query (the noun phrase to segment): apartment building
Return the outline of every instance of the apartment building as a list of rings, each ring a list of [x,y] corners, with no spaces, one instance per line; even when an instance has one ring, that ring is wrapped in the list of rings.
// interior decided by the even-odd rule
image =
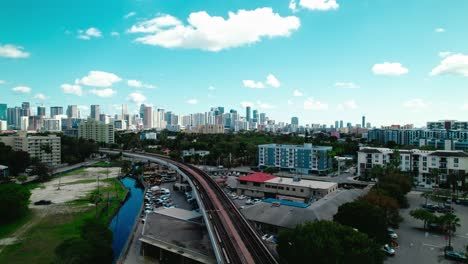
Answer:
[[[61,164],[61,138],[55,135],[41,136],[28,135],[25,133],[19,133],[18,135],[10,136],[0,137],[0,141],[7,145],[12,147],[16,151],[23,151],[29,153],[31,159],[36,158],[41,162],[45,163],[51,166],[56,166]]]
[[[415,149],[411,150],[399,150],[398,152],[401,160],[400,169],[405,172],[417,173],[415,180],[415,185],[423,185],[426,187],[432,187],[432,186],[446,181],[449,175],[456,175],[465,176],[468,171],[468,154],[462,151],[444,151],[440,150],[436,151],[427,151]],[[362,175],[376,166],[384,166],[395,156],[395,150],[387,148],[378,148],[362,147],[358,152],[358,176]],[[431,174],[436,169],[440,175],[438,179],[431,180]]]
[[[259,198],[271,198],[287,200],[307,203],[312,200],[320,199],[329,194],[338,190],[338,185],[337,183],[306,180],[302,180],[299,178],[285,178],[263,173],[256,173],[246,176],[237,178],[238,183],[237,188],[237,193],[240,195],[244,195]]]
[[[97,121],[93,119],[88,119],[88,120],[79,124],[78,131],[78,137],[84,138],[98,142],[110,144],[114,143],[114,124],[107,124]]]
[[[279,170],[288,171],[294,173],[307,174],[311,173],[324,174],[331,169],[331,158],[327,156],[329,152],[332,151],[332,147],[314,146],[312,144],[296,145],[265,144],[267,145],[258,145],[259,168],[274,167],[281,169]]]
[[[224,132],[224,126],[220,124],[207,124],[205,125],[199,125],[194,131],[195,133],[206,134],[223,134]]]

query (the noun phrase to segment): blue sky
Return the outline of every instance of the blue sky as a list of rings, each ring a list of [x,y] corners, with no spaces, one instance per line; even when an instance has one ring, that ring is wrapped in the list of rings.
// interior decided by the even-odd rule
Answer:
[[[295,0],[260,1],[256,0],[144,0],[106,1],[16,0],[1,2],[0,10],[0,102],[18,106],[23,100],[48,106],[78,104],[86,114],[88,104],[100,104],[109,115],[118,111],[118,104],[127,103],[132,111],[142,102],[183,114],[206,111],[212,106],[223,106],[244,112],[243,107],[249,104],[279,121],[289,121],[291,116],[298,116],[301,123],[334,123],[335,119],[358,124],[363,113],[375,125],[411,123],[423,125],[426,120],[451,119],[465,120],[468,113],[468,16],[468,1],[444,0]]]

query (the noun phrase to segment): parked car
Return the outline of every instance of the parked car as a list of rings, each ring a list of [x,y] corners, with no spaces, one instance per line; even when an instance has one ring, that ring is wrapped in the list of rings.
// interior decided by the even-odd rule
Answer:
[[[247,205],[253,205],[254,203],[251,199],[247,199],[245,203]]]
[[[247,198],[247,196],[243,195],[242,195],[238,196],[239,201],[240,200],[243,200]]]
[[[395,249],[390,246],[387,244],[385,244],[382,249],[388,256],[394,256],[395,254]]]
[[[262,240],[266,241],[272,237],[274,235],[268,234],[266,234],[262,236]]]
[[[467,260],[467,256],[462,253],[454,251],[446,251],[445,254],[445,258],[457,261],[457,262],[461,262],[465,263]]]
[[[398,239],[398,235],[397,234],[394,230],[395,229],[389,228],[388,227],[387,232],[388,236],[392,239]]]

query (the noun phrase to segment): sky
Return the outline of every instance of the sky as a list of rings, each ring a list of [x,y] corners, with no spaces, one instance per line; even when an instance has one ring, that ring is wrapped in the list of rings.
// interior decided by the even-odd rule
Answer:
[[[75,104],[86,114],[91,104],[99,104],[107,114],[120,113],[120,104],[128,104],[129,110],[136,111],[141,103],[183,114],[208,111],[214,105],[245,112],[244,107],[249,105],[275,120],[289,122],[292,116],[298,116],[302,125],[311,123],[332,124],[337,120],[359,124],[363,114],[374,125],[407,124],[424,125],[426,121],[445,119],[466,120],[468,112],[468,1],[448,0],[223,0],[88,0],[73,1],[52,0],[4,0],[0,5],[0,102],[13,106],[29,100],[33,105],[64,106]]]

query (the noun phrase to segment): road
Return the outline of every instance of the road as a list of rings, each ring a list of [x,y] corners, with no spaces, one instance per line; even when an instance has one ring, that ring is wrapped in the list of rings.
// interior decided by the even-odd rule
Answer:
[[[417,209],[426,201],[421,196],[421,192],[412,191],[408,195],[408,200],[410,204],[410,208],[401,210],[401,214],[404,219],[397,231],[399,237],[398,242],[400,244],[396,251],[396,256],[387,259],[386,263],[390,264],[413,263],[423,263],[427,264],[436,263],[456,263],[445,259],[443,249],[447,243],[445,239],[444,235],[422,230],[423,222],[413,218],[408,214],[412,210]],[[456,250],[461,251],[468,243],[468,207],[459,205],[454,205],[455,213],[460,219],[461,227],[457,228],[456,236],[453,240],[452,244]]]

